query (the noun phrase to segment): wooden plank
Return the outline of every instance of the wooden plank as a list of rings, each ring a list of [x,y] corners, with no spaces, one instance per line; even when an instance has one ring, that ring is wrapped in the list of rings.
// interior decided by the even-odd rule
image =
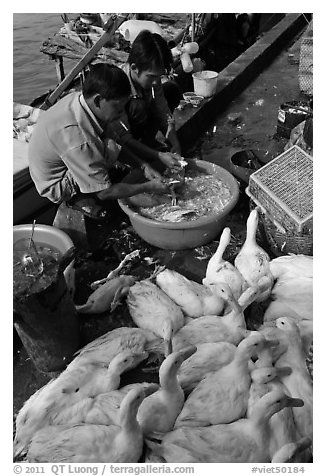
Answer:
[[[73,80],[90,62],[99,51],[111,38],[119,26],[125,21],[125,17],[117,16],[114,17],[112,16],[104,27],[105,32],[98,41],[81,59],[77,64],[67,75],[64,79],[57,87],[49,96],[45,101],[41,107],[41,109],[45,110],[52,106]]]
[[[55,62],[57,75],[58,81],[59,82],[63,81],[65,77],[63,62],[63,58],[60,56],[54,56],[54,60]]]

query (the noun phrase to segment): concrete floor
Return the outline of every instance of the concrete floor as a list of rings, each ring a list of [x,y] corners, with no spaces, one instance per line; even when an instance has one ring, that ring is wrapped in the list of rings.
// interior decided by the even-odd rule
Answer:
[[[286,101],[308,99],[299,92],[298,77],[298,63],[289,62],[290,51],[297,59],[300,44],[293,41],[279,55],[245,90],[242,94],[232,101],[226,110],[218,116],[212,128],[197,142],[191,156],[204,158],[228,169],[230,156],[239,149],[257,149],[261,158],[266,162],[280,154],[283,150],[286,140],[275,137],[279,105]],[[107,250],[101,253],[93,252],[88,261],[82,261],[76,273],[77,291],[75,298],[77,303],[85,301],[85,292],[90,293],[87,283],[104,276],[119,262],[119,258],[126,253],[126,240],[115,241],[105,241],[105,237],[112,236],[118,231],[96,229],[97,240],[103,237]],[[216,248],[218,240],[210,244],[190,251],[181,251],[175,252],[159,250],[141,242],[143,256],[151,256],[162,264],[180,272],[189,278],[200,281],[204,275],[208,259]],[[14,416],[28,397],[49,380],[50,376],[37,371],[22,346],[14,356],[13,379],[13,404]],[[237,206],[228,218],[226,226],[230,226],[234,240],[226,259],[232,260],[245,238],[245,224],[248,213],[248,202],[243,193]],[[101,315],[100,317],[92,317],[83,321],[82,328],[83,338],[85,343],[116,326],[114,317]],[[136,275],[149,273],[154,267],[145,269],[144,263],[130,272]],[[227,117],[234,113],[241,113],[241,121],[235,125]],[[121,306],[119,313],[120,325],[128,324],[128,319]],[[126,222],[121,229],[131,231]],[[216,124],[216,133],[211,132]],[[132,240],[127,244],[132,246]]]

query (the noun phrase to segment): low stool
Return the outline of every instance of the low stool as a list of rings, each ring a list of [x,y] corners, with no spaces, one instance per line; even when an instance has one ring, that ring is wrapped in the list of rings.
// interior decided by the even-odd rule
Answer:
[[[53,226],[57,227],[66,233],[72,240],[74,244],[77,248],[81,248],[85,249],[88,248],[88,243],[86,225],[86,219],[84,214],[80,211],[67,206],[65,202],[62,202],[59,206],[57,211],[53,222]]]

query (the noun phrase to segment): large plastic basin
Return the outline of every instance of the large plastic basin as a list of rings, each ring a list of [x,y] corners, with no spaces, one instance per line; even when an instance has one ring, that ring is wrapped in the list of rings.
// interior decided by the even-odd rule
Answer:
[[[221,212],[205,216],[193,221],[173,223],[171,222],[162,222],[145,217],[135,211],[129,199],[122,199],[118,201],[121,208],[127,214],[134,229],[139,236],[148,243],[162,249],[175,250],[191,249],[208,243],[218,236],[225,224],[226,219],[228,215],[237,203],[239,195],[239,188],[236,179],[225,169],[212,163],[205,161],[193,160],[190,165],[199,169],[200,171],[218,175],[223,182],[230,187],[232,195],[231,200]]]
[[[40,243],[55,247],[62,255],[74,245],[69,236],[61,230],[53,226],[39,224],[35,224],[33,239],[35,243]],[[31,236],[32,224],[22,224],[13,226],[13,244],[22,239],[26,239]],[[72,298],[74,296],[75,288],[75,278],[74,259],[67,267],[64,272],[64,276],[66,281],[68,290]]]

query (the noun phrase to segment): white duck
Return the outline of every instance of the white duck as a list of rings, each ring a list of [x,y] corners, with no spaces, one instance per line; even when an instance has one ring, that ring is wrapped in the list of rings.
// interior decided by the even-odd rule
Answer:
[[[152,391],[156,391],[156,385],[153,389],[147,387],[147,390],[139,389],[131,390],[124,399],[121,405],[119,413],[120,417],[120,426],[113,425],[109,426],[103,425],[61,425],[45,427],[34,435],[27,455],[27,462],[59,462],[82,463],[93,463],[106,462],[119,463],[138,462],[143,451],[143,432],[136,418],[137,411],[144,398]]]
[[[275,280],[282,276],[284,276],[296,278],[301,276],[303,278],[313,278],[313,257],[311,256],[299,254],[291,254],[287,255],[278,257],[270,261],[270,268]]]
[[[88,397],[81,400],[71,406],[67,407],[53,415],[51,418],[51,425],[61,425],[68,424],[70,425],[81,424],[116,425],[120,425],[119,416],[119,412],[122,401],[129,391],[133,389],[142,389],[146,390],[149,386],[154,390],[154,386],[156,385],[158,391],[159,385],[157,384],[143,382],[127,385],[117,390],[113,390],[109,392],[99,394],[93,397]]]
[[[66,369],[75,368],[85,364],[93,363],[104,366],[108,366],[112,359],[122,351],[128,349],[133,353],[138,353],[147,352],[155,355],[159,354],[163,355],[165,347],[163,339],[158,336],[150,330],[131,327],[119,327],[108,332],[94,340],[79,350],[76,356]]]
[[[223,260],[223,255],[231,239],[231,232],[230,228],[224,228],[224,229],[221,235],[218,247],[216,251],[209,261],[206,270],[206,276],[203,278],[202,283],[207,286],[218,283],[225,283],[229,285],[235,298],[237,301],[244,290],[245,290],[248,285],[244,278],[237,268],[227,261]]]
[[[271,296],[272,301],[268,307],[264,315],[264,321],[276,320],[276,318],[285,316],[295,318],[297,322],[304,320],[313,320],[313,257],[302,255],[290,255],[288,256],[283,256],[273,259],[270,263],[270,268],[274,278],[276,281],[272,289]]]
[[[160,432],[164,433],[172,430],[176,419],[183,407],[185,396],[177,377],[177,373],[182,363],[188,358],[196,352],[196,347],[192,346],[171,354],[163,361],[159,370],[159,376],[160,386],[159,390],[146,398],[142,403],[139,408],[137,416],[138,421],[145,435],[154,432]]]
[[[295,463],[302,462],[302,456],[309,448],[312,444],[311,438],[304,437],[295,442],[288,443],[281,447],[273,456],[271,462],[274,463]]]
[[[238,346],[236,350],[232,361],[215,372],[211,372],[198,384],[188,397],[181,412],[178,417],[175,424],[175,428],[186,426],[204,426],[225,423],[229,423],[243,417],[246,413],[251,379],[249,365],[249,361],[252,355],[260,348],[268,344],[263,336],[257,332],[252,332],[250,336],[243,340]]]
[[[271,391],[271,387],[269,383],[283,374],[288,374],[292,372],[291,368],[287,367],[283,368],[276,368],[272,366],[266,366],[268,367],[253,368],[251,372],[251,382],[249,392],[247,414],[248,417],[250,417],[255,407],[256,402],[264,395],[270,391]]]
[[[235,298],[230,287],[225,283],[217,283],[211,286],[215,293],[221,296],[227,304],[225,314],[221,316],[216,317],[223,322],[227,322],[231,323],[235,327],[239,326],[245,329],[246,328],[246,324],[243,312],[245,305],[242,307]],[[254,293],[254,289],[252,288],[245,291],[246,296],[242,302],[246,303],[248,299],[250,299]]]
[[[132,354],[129,349],[117,355],[111,362],[108,367],[104,367],[94,364],[84,364],[79,367],[75,367],[71,370],[67,369],[58,376],[43,387],[25,403],[23,407],[19,412],[16,419],[16,433],[14,443],[14,454],[17,455],[26,452],[32,437],[35,432],[44,426],[53,424],[60,419],[62,421],[61,413],[65,414],[68,409],[73,407],[75,412],[78,407],[74,406],[88,397],[93,397],[102,392],[106,392],[118,388],[120,384],[120,377],[122,373],[138,365],[148,354],[144,352],[139,354]]]
[[[190,393],[205,376],[209,372],[216,371],[225,365],[227,365],[233,358],[236,350],[236,346],[227,342],[213,342],[209,343],[197,344],[197,351],[189,358],[183,362],[178,372],[178,378],[181,386],[186,394]]]
[[[222,298],[217,295],[208,287],[188,279],[176,271],[165,269],[156,276],[156,284],[179,306],[180,306],[185,315],[194,318],[209,314],[222,314],[225,303]]]
[[[220,316],[203,316],[196,319],[191,319],[172,337],[172,347],[174,352],[190,345],[196,345],[211,342],[227,342],[236,345],[244,338],[249,335],[250,331],[248,331],[241,326],[235,326],[233,322],[226,319],[223,320]]]
[[[219,294],[228,305],[230,311],[226,314],[221,316],[211,315],[203,316],[194,320],[190,319],[186,319],[186,323],[173,337],[172,342],[173,350],[176,351],[188,345],[197,345],[202,343],[215,342],[227,342],[236,345],[251,332],[246,330],[246,324],[243,311],[257,293],[259,289],[258,287],[252,287],[247,289],[240,298],[242,306],[234,299],[231,289],[227,284],[222,283],[214,284],[215,292]]]
[[[272,415],[287,406],[303,406],[303,400],[290,398],[280,391],[273,391],[265,395],[256,403],[255,410],[250,418],[243,418],[231,423],[193,428],[183,427],[168,433],[163,437],[161,445],[157,445],[155,451],[169,463],[197,462],[204,463],[261,463],[270,462],[268,447],[265,443],[268,438],[269,432],[268,422]],[[173,446],[172,451],[168,450]]]
[[[294,419],[299,433],[301,437],[307,436],[312,439],[313,431],[313,420],[312,416],[313,398],[313,391],[312,382],[306,364],[306,356],[303,347],[298,327],[293,319],[284,317],[276,319],[276,324],[278,328],[283,330],[288,340],[289,344],[286,351],[279,357],[275,364],[276,367],[281,367],[288,366],[292,368],[292,374],[282,377],[282,381],[285,386],[292,396],[297,394],[304,402],[304,407],[301,409],[294,409]]]
[[[150,330],[164,339],[166,344],[166,355],[168,355],[170,348],[171,335],[184,325],[184,316],[180,307],[171,300],[169,296],[153,283],[148,280],[142,280],[131,287],[127,299],[127,303],[131,317],[137,326],[141,328]]]
[[[264,367],[255,369],[251,372],[252,381],[249,394],[247,416],[250,417],[255,407],[257,400],[267,393],[274,390],[279,390],[287,394],[289,393],[280,380],[283,377],[291,374],[292,370],[290,367],[282,367],[278,368],[274,367]],[[270,429],[269,446],[269,452],[271,459],[279,448],[286,444],[296,441],[298,437],[292,409],[286,407],[271,417],[269,424]]]
[[[120,301],[121,297],[128,295],[129,288],[136,282],[134,276],[122,275],[107,281],[98,287],[88,298],[86,303],[82,305],[75,305],[76,309],[78,313],[95,314],[102,313],[110,309],[113,310],[117,306]]]
[[[56,393],[61,392],[66,395],[70,394],[79,399],[87,397],[93,397],[101,393],[105,393],[119,388],[120,382],[121,374],[135,367],[148,357],[147,351],[135,354],[128,349],[121,352],[113,358],[107,367],[92,363],[82,365],[70,369],[66,369],[57,379]]]
[[[261,350],[257,355],[257,359],[255,362],[255,368],[263,367],[273,366],[278,359],[287,349],[289,344],[286,336],[282,330],[278,329],[274,323],[272,324],[268,323],[263,325],[257,330],[268,340],[275,341],[276,345]]]
[[[247,230],[246,239],[240,251],[236,257],[234,262],[235,266],[243,276],[250,286],[258,284],[259,279],[265,276],[269,278],[270,282],[268,289],[257,299],[258,302],[266,300],[269,295],[274,282],[274,278],[270,270],[270,264],[269,266],[270,259],[268,255],[256,242],[256,235],[258,224],[258,213],[257,209],[251,210],[251,212],[247,220]]]
[[[244,310],[262,294],[265,290],[268,279],[266,277],[262,277],[256,285],[248,287],[241,295],[238,300],[236,300],[230,287],[225,283],[217,283],[210,286],[212,290],[220,296],[227,304],[223,316],[218,316],[218,318],[224,321],[232,321],[234,326],[238,326],[246,328],[246,323],[244,315]]]
[[[276,327],[276,320],[271,320],[264,323],[258,330],[264,334],[266,338],[272,337],[280,340],[279,354],[275,353],[275,357],[274,361],[287,349],[288,345],[288,341],[285,334],[281,330]],[[292,318],[297,325],[299,330],[303,348],[307,358],[313,341],[313,321],[305,319],[298,321],[296,318]]]

